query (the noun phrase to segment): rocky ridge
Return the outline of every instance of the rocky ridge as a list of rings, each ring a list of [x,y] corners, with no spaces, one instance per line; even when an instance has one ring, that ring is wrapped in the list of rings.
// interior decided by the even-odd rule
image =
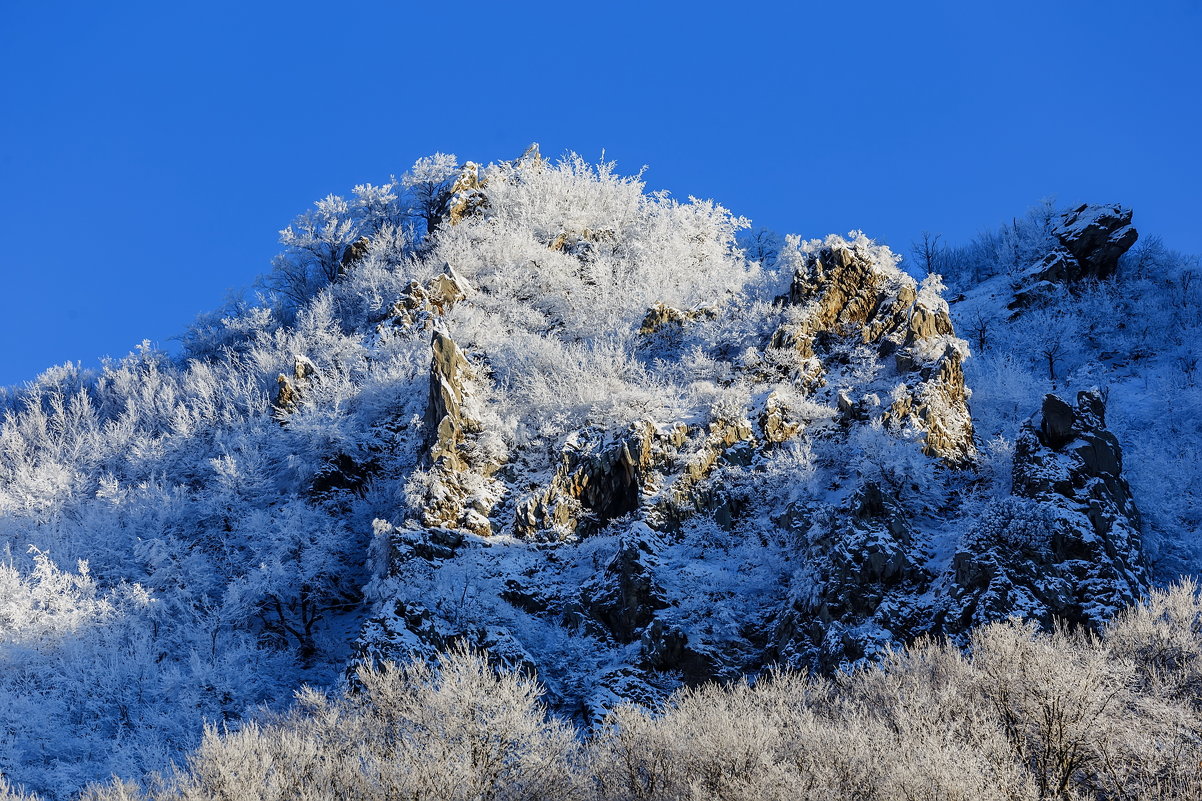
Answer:
[[[502,462],[483,458],[472,444],[483,424],[467,400],[490,396],[487,375],[472,366],[490,359],[456,343],[454,309],[489,289],[471,287],[452,261],[429,286],[414,284],[393,308],[390,326],[431,331],[426,500],[399,522],[377,521],[378,572],[367,594],[375,605],[358,644],[360,659],[375,659],[436,650],[457,639],[490,649],[498,661],[539,672],[561,709],[589,722],[621,699],[652,701],[682,682],[732,678],[780,662],[826,670],[849,667],[923,633],[962,636],[973,624],[1019,612],[1046,623],[1055,615],[1093,626],[1147,585],[1139,551],[1139,517],[1121,476],[1120,449],[1105,427],[1101,397],[1090,395],[1073,407],[1051,397],[1019,442],[1009,514],[1049,541],[1033,545],[1011,530],[977,531],[971,548],[948,549],[936,520],[960,502],[957,487],[970,485],[978,453],[962,365],[970,352],[955,333],[937,277],[920,284],[896,267],[896,257],[864,240],[833,237],[823,242],[791,241],[789,290],[775,301],[777,324],[730,365],[730,382],[746,387],[751,401],[736,413],[698,408],[676,419],[635,418],[613,427],[585,426],[562,437],[548,468],[531,469],[520,450]],[[657,300],[633,323],[632,341],[664,354],[731,314],[718,303],[682,310]],[[1133,236],[1122,231],[1123,214],[1089,216],[1080,209],[1064,225],[1064,257],[1100,276],[1117,248]],[[525,158],[486,178],[470,163],[455,182],[442,226],[472,226],[498,210],[488,182],[521,180],[523,169],[541,169],[541,160]],[[760,476],[797,449],[811,449],[830,466],[829,489],[783,503],[762,496]],[[704,532],[762,547],[756,564],[715,566],[724,579],[698,587],[698,562],[684,562]],[[887,442],[947,493],[942,511],[909,501],[921,484],[872,465],[872,448],[859,442]],[[542,240],[548,252],[590,262],[595,241],[620,249],[623,235],[612,226],[571,228]],[[559,674],[538,643],[570,641],[594,668],[579,675]],[[455,576],[469,576],[475,615],[430,600]],[[758,576],[737,611],[718,611],[731,598],[741,569]],[[769,579],[778,555],[792,574]],[[486,626],[464,624],[482,614],[496,622]],[[715,628],[715,613],[730,621]]]

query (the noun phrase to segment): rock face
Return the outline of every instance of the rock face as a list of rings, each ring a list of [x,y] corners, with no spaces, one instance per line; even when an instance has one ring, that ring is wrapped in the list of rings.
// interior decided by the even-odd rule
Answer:
[[[1016,309],[1039,303],[1057,296],[1067,289],[1086,279],[1105,280],[1113,276],[1117,270],[1119,259],[1138,240],[1138,234],[1132,223],[1133,211],[1118,205],[1082,205],[1063,214],[1052,232],[1059,244],[1023,274],[1015,283],[1015,298],[1010,307]]]
[[[1055,617],[1097,629],[1119,609],[1136,601],[1149,585],[1140,547],[1140,517],[1122,473],[1122,452],[1116,437],[1105,428],[1105,404],[1100,393],[1080,392],[1075,407],[1052,394],[1045,397],[1041,414],[1025,424],[1016,444],[1012,499],[996,506],[970,536],[969,546],[955,555],[950,615],[944,626],[951,632],[963,632],[975,624],[1018,611],[1047,625]]]
[[[658,563],[654,553],[654,537],[648,529],[635,527],[630,534],[622,538],[617,550],[602,573],[583,587],[581,593],[583,606],[590,619],[599,623],[620,643],[629,643],[638,639],[640,632],[652,622],[656,612],[669,606],[664,591],[655,578],[654,568]]]
[[[1082,205],[1062,215],[1061,223],[1052,231],[1060,243],[1073,257],[1079,267],[1077,274],[1070,276],[1070,281],[1091,277],[1103,280],[1112,277],[1117,269],[1119,258],[1134,245],[1138,238],[1138,233],[1132,225],[1133,210],[1117,205]]]
[[[481,430],[481,423],[466,409],[475,374],[462,351],[445,332],[436,329],[432,338],[432,353],[426,423],[428,434],[428,459],[431,464],[431,485],[421,509],[421,522],[423,526],[461,529],[485,537],[494,531],[488,515],[501,489],[491,477],[500,466],[488,460],[475,445],[474,440]]]
[[[367,237],[360,237],[348,246],[344,252],[340,262],[340,271],[344,272],[353,265],[360,261],[368,254],[371,242]]]
[[[429,395],[426,417],[426,423],[431,434],[430,457],[435,464],[444,463],[454,468],[462,468],[464,464],[460,451],[466,432],[474,428],[475,422],[465,412],[463,406],[470,373],[467,361],[458,345],[442,331],[435,331],[431,342],[432,354]]]
[[[874,482],[858,490],[841,513],[810,518],[803,513],[793,523],[804,530],[805,558],[811,573],[805,592],[799,592],[779,614],[773,632],[775,660],[831,671],[881,656],[895,641],[905,641],[921,631],[925,622],[923,605],[915,601],[930,589],[934,576],[924,567],[929,555],[907,521],[905,511]]]
[[[593,432],[569,439],[565,446],[560,463],[547,487],[521,502],[514,520],[514,533],[520,537],[559,540],[595,529],[616,517],[635,511],[640,506],[642,485],[651,462],[655,430],[649,423],[642,422],[632,426],[624,435],[609,438],[601,432]]]
[[[822,385],[831,353],[848,340],[873,347],[879,356],[892,359],[897,375],[904,381],[884,419],[897,426],[911,424],[925,433],[924,451],[951,464],[966,464],[976,452],[961,365],[968,345],[955,337],[946,303],[933,291],[920,291],[913,279],[897,270],[883,270],[869,253],[844,246],[833,246],[810,252],[795,272],[786,302],[802,309],[801,320],[782,326],[772,337],[771,347],[792,349],[802,360],[801,381],[809,386]]]
[[[451,187],[446,200],[444,218],[452,225],[456,225],[464,219],[482,210],[487,204],[487,197],[483,191],[484,187],[479,175],[480,164],[468,161],[462,168],[459,175]]]

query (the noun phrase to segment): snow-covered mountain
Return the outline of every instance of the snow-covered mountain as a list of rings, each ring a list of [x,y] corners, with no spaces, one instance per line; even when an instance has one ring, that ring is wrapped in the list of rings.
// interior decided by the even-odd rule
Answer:
[[[206,722],[231,724],[289,704],[300,685],[354,685],[361,665],[428,656],[464,644],[487,650],[495,663],[538,674],[554,712],[588,730],[623,700],[654,705],[682,685],[754,675],[777,663],[829,672],[867,664],[925,633],[965,646],[974,627],[1015,614],[1049,627],[1056,618],[1095,629],[1154,585],[1199,570],[1201,401],[1196,387],[1202,308],[1198,263],[1136,233],[1130,211],[1119,206],[1043,207],[959,249],[926,242],[920,282],[894,252],[857,232],[818,240],[774,236],[708,200],[683,203],[575,155],[551,163],[533,147],[518,160],[483,166],[438,153],[391,182],[324,199],[280,234],[284,247],[256,300],[232,303],[189,327],[179,359],[145,348],[96,372],[63,365],[0,395],[0,539],[0,773],[51,797],[66,797],[92,780],[157,771],[197,746]]]

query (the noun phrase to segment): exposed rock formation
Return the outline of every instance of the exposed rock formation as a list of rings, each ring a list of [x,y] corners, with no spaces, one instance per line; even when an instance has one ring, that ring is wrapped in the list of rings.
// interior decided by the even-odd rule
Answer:
[[[479,433],[480,423],[466,408],[473,374],[470,365],[459,346],[440,329],[433,333],[428,405],[426,413],[432,486],[421,512],[422,524],[428,527],[460,528],[483,536],[492,533],[492,524],[488,517],[500,488],[490,477],[499,466],[489,463],[471,446],[473,435]]]
[[[1074,258],[1079,268],[1076,274],[1070,275],[1069,280],[1079,280],[1086,277],[1106,279],[1115,274],[1119,259],[1138,240],[1138,233],[1132,225],[1133,210],[1117,205],[1082,205],[1062,215],[1061,223],[1052,231],[1060,243]]]
[[[782,400],[779,393],[774,391],[766,398],[764,410],[760,417],[760,424],[765,440],[770,443],[778,443],[786,441],[796,435],[802,429],[802,422],[794,417],[788,404]]]
[[[444,217],[454,226],[465,218],[482,210],[487,204],[487,197],[483,191],[484,185],[479,176],[480,164],[469,161],[462,167],[459,175],[450,189],[446,200]]]
[[[591,620],[601,623],[605,630],[619,642],[626,643],[636,640],[641,630],[651,622],[656,612],[668,606],[664,592],[654,578],[653,568],[657,561],[654,554],[654,534],[645,526],[635,525],[621,540],[617,551],[601,573],[581,589],[582,603]]]
[[[961,638],[972,625],[1019,611],[1048,624],[1054,615],[1093,625],[1143,587],[1136,512],[1120,475],[1120,456],[1092,396],[1069,408],[1048,400],[1041,422],[1020,437],[1013,496],[979,513],[979,524],[961,539],[978,488],[977,455],[964,371],[968,348],[956,335],[938,276],[916,283],[887,249],[860,237],[789,244],[781,259],[793,269],[788,292],[756,322],[730,302],[760,297],[676,294],[675,307],[644,295],[620,317],[619,341],[630,344],[630,374],[665,380],[671,397],[614,402],[560,413],[580,427],[534,421],[492,399],[473,365],[491,364],[510,386],[521,387],[522,354],[465,354],[449,333],[458,322],[500,350],[504,338],[479,335],[520,330],[508,295],[492,294],[493,253],[428,257],[426,269],[448,257],[480,271],[478,292],[448,265],[434,280],[412,283],[390,312],[391,337],[433,329],[424,466],[406,488],[407,519],[376,531],[389,565],[370,628],[375,635],[442,646],[458,638],[500,649],[547,677],[560,711],[594,723],[620,700],[656,700],[682,682],[732,679],[779,661],[822,671],[854,667],[924,633]],[[494,254],[498,264],[552,262],[569,289],[538,324],[551,354],[594,346],[593,333],[559,325],[607,273],[583,268],[601,253],[620,261],[634,251],[630,224],[591,210],[565,218],[557,214],[517,239],[523,249]],[[1062,244],[1043,266],[1061,282],[1079,280],[1083,269],[1101,277],[1128,240],[1122,212],[1090,214],[1080,208],[1057,229]],[[546,169],[536,151],[483,172],[466,164],[444,202],[452,225],[479,211],[506,219],[504,198],[525,185],[518,170]],[[515,450],[502,467],[481,454],[493,434]],[[446,232],[432,243],[462,246],[480,228]],[[591,659],[586,678],[566,677],[564,663]],[[494,182],[491,209],[483,176]],[[503,329],[486,329],[491,314]]]
[[[1132,225],[1132,211],[1119,205],[1082,205],[1064,214],[1052,232],[1059,244],[1022,275],[1015,283],[1015,298],[1009,307],[1017,309],[1051,299],[1084,279],[1106,280],[1115,274],[1120,257],[1138,240],[1138,233]]]
[[[1016,443],[1013,488],[1015,498],[993,506],[955,558],[950,616],[944,625],[950,632],[962,632],[979,623],[1018,612],[1047,624],[1055,617],[1097,628],[1117,610],[1133,602],[1147,589],[1148,581],[1140,546],[1140,516],[1122,474],[1122,452],[1116,437],[1106,429],[1104,400],[1098,392],[1081,392],[1074,407],[1054,395],[1046,395],[1040,417],[1026,422]]]
[[[453,309],[455,304],[467,298],[472,289],[471,284],[448,264],[444,271],[424,285],[414,280],[388,312],[389,325],[400,327],[414,326],[429,329],[435,326],[437,320]]]
[[[672,325],[680,327],[699,319],[716,317],[716,310],[708,307],[703,307],[684,311],[656,302],[648,312],[642,323],[639,333],[644,336],[652,335],[666,326]]]
[[[277,392],[272,404],[276,419],[282,419],[296,410],[304,391],[317,375],[317,368],[310,359],[302,355],[295,355],[292,377],[280,373],[277,378]]]
[[[570,438],[564,448],[559,466],[548,486],[519,504],[513,530],[518,536],[557,540],[593,529],[614,518],[639,509],[643,479],[651,461],[655,430],[648,422],[635,423],[624,435],[614,437],[598,432],[590,432]]]
[[[426,422],[431,435],[430,458],[435,464],[444,463],[455,469],[463,468],[464,464],[460,451],[466,432],[475,427],[475,421],[468,417],[463,407],[470,370],[466,359],[457,344],[441,330],[436,330],[431,338],[432,357]]]
[[[826,370],[822,359],[841,343],[849,341],[874,346],[879,356],[892,356],[904,389],[895,398],[885,419],[895,424],[911,423],[925,434],[924,451],[955,465],[967,463],[976,452],[961,365],[968,345],[955,337],[946,304],[935,292],[920,291],[913,279],[895,268],[882,266],[869,253],[853,247],[835,246],[811,251],[795,272],[786,302],[802,309],[800,320],[786,324],[774,334],[769,347],[793,349],[803,361],[799,381],[811,387],[821,384]]]
[[[862,660],[876,658],[896,640],[906,640],[922,629],[923,615],[915,602],[930,586],[932,575],[924,566],[928,556],[908,522],[905,509],[873,482],[862,487],[838,513],[811,518],[804,509],[794,511],[791,523],[801,532],[812,582],[804,593],[798,594],[780,616],[775,628],[775,656],[787,662],[828,670],[847,667]]]
[[[365,237],[360,237],[349,245],[344,252],[340,264],[340,272],[344,272],[356,263],[363,259],[369,251],[371,242],[369,238]]]

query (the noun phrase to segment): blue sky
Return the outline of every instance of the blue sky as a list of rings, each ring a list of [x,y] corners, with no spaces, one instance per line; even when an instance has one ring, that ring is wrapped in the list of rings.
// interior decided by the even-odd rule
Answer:
[[[198,313],[212,308],[267,269],[279,229],[317,197],[402,172],[417,158],[439,150],[479,161],[515,157],[533,140],[548,154],[606,155],[632,173],[645,163],[650,187],[715,199],[759,224],[812,237],[857,228],[902,250],[924,229],[956,242],[1017,215],[1042,198],[1131,204],[1138,227],[1185,251],[1202,252],[1202,4],[1199,0],[898,3],[488,3],[62,2],[6,3],[0,15],[0,334],[0,384],[21,383],[53,364],[123,355],[145,338],[164,346]]]

